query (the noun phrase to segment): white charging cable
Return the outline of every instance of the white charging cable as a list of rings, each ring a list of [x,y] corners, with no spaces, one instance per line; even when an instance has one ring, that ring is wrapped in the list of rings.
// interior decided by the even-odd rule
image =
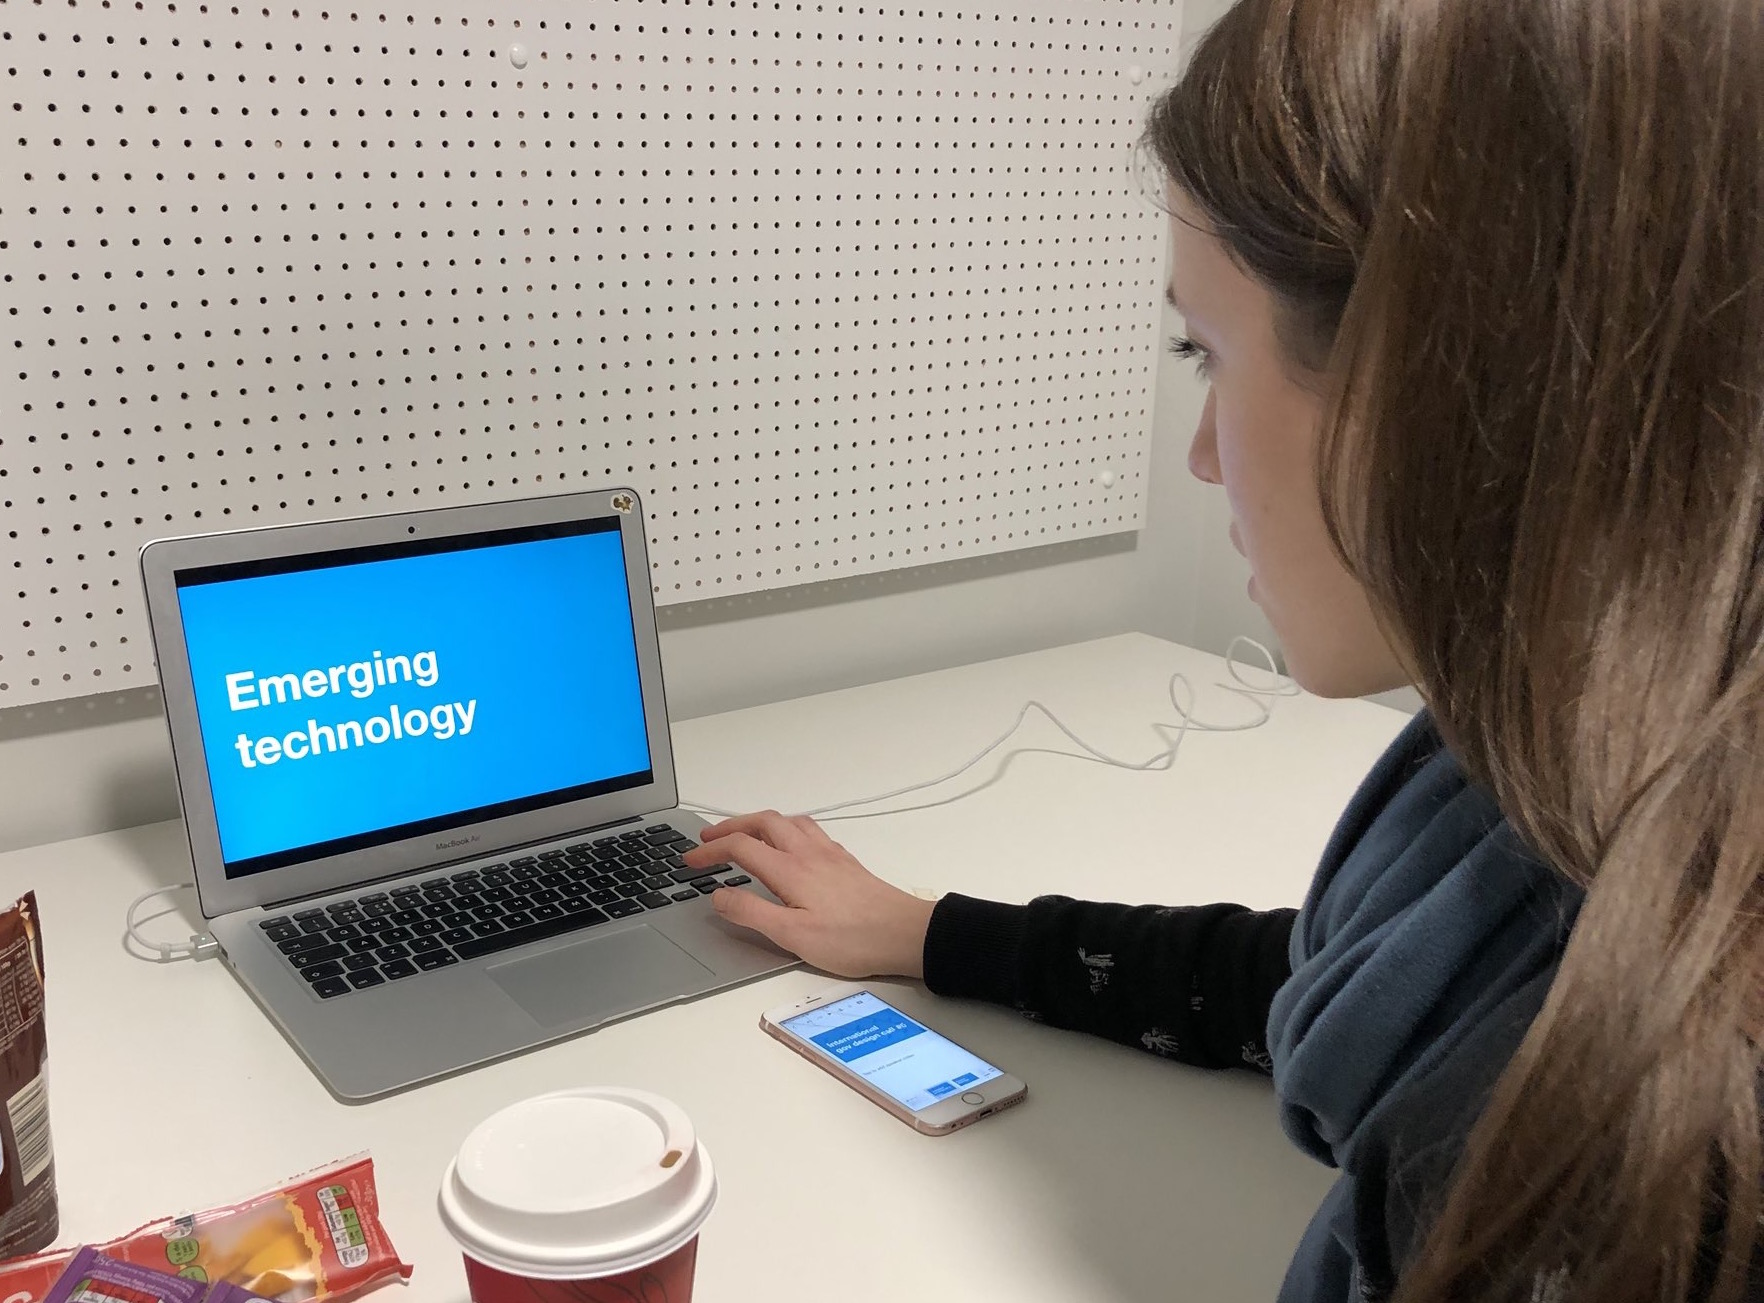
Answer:
[[[1040,700],[1026,702],[1009,728],[970,759],[938,777],[874,795],[850,799],[799,812],[824,821],[853,820],[930,809],[960,801],[986,789],[1002,778],[1011,758],[1026,754],[1059,755],[1135,772],[1169,770],[1188,732],[1224,733],[1249,731],[1269,722],[1276,699],[1299,695],[1298,685],[1280,673],[1274,654],[1257,640],[1241,635],[1232,638],[1225,655],[1226,670],[1233,682],[1214,685],[1242,698],[1255,708],[1255,717],[1238,723],[1216,723],[1197,719],[1194,714],[1194,691],[1186,675],[1176,671],[1168,680],[1167,693],[1179,722],[1152,721],[1151,726],[1168,745],[1148,759],[1140,761],[1115,758],[1085,742]],[[1014,748],[1006,754],[1006,764],[987,780],[954,795],[914,805],[851,813],[838,812],[893,799],[942,785],[969,771],[1006,743],[1023,725],[1032,710],[1040,713],[1078,747],[1079,753],[1045,747]],[[1240,646],[1259,652],[1269,678],[1264,685],[1246,679],[1236,658]],[[681,807],[703,814],[727,819],[741,813],[685,800]],[[1178,696],[1179,687],[1188,699],[1186,704]]]
[[[158,887],[142,894],[131,903],[125,915],[126,931],[123,941],[125,950],[139,958],[162,964],[187,959],[201,960],[212,957],[220,952],[219,942],[211,935],[206,933],[191,934],[187,942],[158,942],[143,936],[139,930],[141,924],[171,912],[169,908],[150,918],[137,921],[136,912],[150,900],[170,892],[194,887],[194,883],[186,882]],[[130,948],[130,943],[147,953],[142,953]]]

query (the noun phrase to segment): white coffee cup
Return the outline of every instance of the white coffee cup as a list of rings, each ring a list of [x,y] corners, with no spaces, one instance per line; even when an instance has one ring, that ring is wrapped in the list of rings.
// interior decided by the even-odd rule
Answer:
[[[608,1297],[654,1297],[684,1303],[691,1297],[698,1234],[715,1201],[717,1188],[711,1160],[683,1109],[659,1095],[632,1089],[583,1087],[530,1098],[494,1114],[470,1132],[446,1172],[439,1195],[440,1217],[463,1251],[474,1303],[529,1303],[552,1296],[579,1301],[596,1297],[593,1282],[604,1282]]]

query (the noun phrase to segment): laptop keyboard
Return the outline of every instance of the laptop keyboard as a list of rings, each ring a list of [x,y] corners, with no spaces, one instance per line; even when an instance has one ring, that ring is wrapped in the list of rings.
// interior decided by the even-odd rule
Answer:
[[[331,999],[520,946],[697,899],[723,885],[740,886],[751,880],[726,863],[690,870],[679,857],[699,843],[666,824],[655,825],[363,895],[267,919],[259,925],[321,999]]]

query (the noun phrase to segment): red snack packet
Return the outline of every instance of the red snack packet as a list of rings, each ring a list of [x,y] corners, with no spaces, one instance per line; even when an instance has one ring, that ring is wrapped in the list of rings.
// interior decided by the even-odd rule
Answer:
[[[226,1282],[280,1303],[325,1299],[343,1303],[391,1280],[409,1278],[411,1267],[401,1261],[379,1221],[371,1158],[363,1157],[339,1163],[233,1206],[151,1223],[120,1239],[96,1247],[108,1257],[155,1270],[169,1270],[196,1281]],[[74,1254],[56,1252],[0,1264],[0,1297],[11,1303],[40,1303]]]

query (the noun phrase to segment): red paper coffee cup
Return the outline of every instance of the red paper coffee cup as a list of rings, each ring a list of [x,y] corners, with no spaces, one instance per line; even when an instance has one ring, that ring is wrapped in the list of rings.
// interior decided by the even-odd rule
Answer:
[[[717,1188],[710,1159],[682,1109],[660,1096],[629,1089],[579,1088],[526,1100],[491,1116],[468,1136],[444,1177],[439,1198],[440,1216],[465,1254],[468,1283],[476,1303],[690,1303],[699,1230],[714,1204]]]

